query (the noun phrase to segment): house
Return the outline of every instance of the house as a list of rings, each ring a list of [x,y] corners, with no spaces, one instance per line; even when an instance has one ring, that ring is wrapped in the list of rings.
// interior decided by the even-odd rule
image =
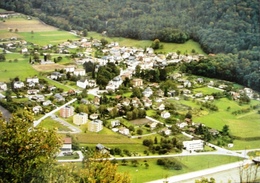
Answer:
[[[188,124],[187,122],[183,122],[179,123],[176,123],[176,124],[180,129],[185,127],[189,125]]]
[[[50,76],[50,78],[56,80],[62,77],[64,75],[59,72],[53,72]]]
[[[112,128],[120,125],[120,121],[118,120],[112,120],[111,122],[111,126]]]
[[[31,83],[38,84],[39,82],[39,78],[37,77],[33,77],[31,78],[27,78],[26,81],[28,84]]]
[[[72,138],[70,137],[65,137],[63,140],[63,144],[60,150],[62,151],[71,152],[72,152]]]
[[[16,89],[20,89],[24,87],[25,86],[23,82],[19,81],[15,81],[13,86],[15,90]]]
[[[35,115],[36,114],[37,114],[41,112],[42,111],[42,107],[40,106],[34,106],[36,107],[32,107],[34,108],[32,109]]]
[[[106,90],[113,90],[113,91],[119,88],[120,86],[123,82],[123,80],[118,76],[114,78],[110,81],[109,82],[106,88]]]
[[[142,97],[142,100],[145,108],[146,106],[148,108],[152,106],[152,100],[147,97]]]
[[[161,117],[165,119],[169,118],[171,116],[169,112],[168,111],[164,111],[161,113]]]
[[[199,92],[200,93],[196,93],[195,96],[196,98],[200,98],[203,97],[203,93]]]
[[[72,116],[73,116],[74,112],[74,107],[70,106],[66,106],[60,109],[60,116],[64,118],[66,118]]]
[[[6,91],[7,89],[7,84],[2,82],[0,82],[0,90]]]
[[[46,102],[45,100],[42,104],[44,105],[42,106],[48,106],[52,104],[53,103],[49,100],[48,100]]]
[[[86,73],[85,69],[77,69],[75,70],[74,70],[73,74],[77,76],[84,76]]]
[[[96,81],[94,80],[82,79],[77,81],[77,86],[84,89],[88,87],[95,87],[96,85]]]
[[[165,135],[170,135],[171,134],[171,130],[167,128],[164,128],[159,131]]]
[[[152,89],[149,87],[148,87],[141,93],[146,97],[150,97],[153,93]]]
[[[96,105],[100,105],[100,101],[101,101],[100,97],[96,96],[95,96],[93,100],[93,104]]]
[[[120,127],[122,128],[119,128],[118,132],[121,134],[125,135],[129,135],[130,134],[130,130],[129,129],[125,127]]]
[[[96,113],[94,113],[90,115],[89,118],[93,120],[98,119],[99,115]]]
[[[132,97],[131,103],[134,107],[138,107],[142,106],[142,103],[141,103],[139,98],[135,97],[133,99]]]
[[[160,103],[158,104],[157,105],[157,109],[161,111],[165,110],[165,104],[164,103]]]
[[[87,123],[88,118],[88,114],[84,113],[77,113],[79,114],[75,114],[73,117],[73,123],[77,125],[81,125]]]
[[[67,66],[63,69],[67,72],[74,72],[75,70],[75,66],[73,65],[69,65],[71,66]]]
[[[130,105],[130,100],[128,98],[124,98],[126,99],[123,99],[121,103],[123,104],[121,105],[128,106]]]
[[[134,79],[133,78],[132,83],[133,87],[139,87],[143,86],[143,80],[138,78]]]
[[[54,96],[55,99],[60,102],[63,101],[65,101],[65,99],[60,93],[56,93]]]
[[[98,132],[102,130],[103,128],[103,121],[97,119],[90,121],[88,124],[88,131],[94,132]]]
[[[183,141],[184,150],[185,148],[186,150],[191,152],[196,151],[203,150],[204,148],[204,141],[202,140],[194,140],[190,141]]]

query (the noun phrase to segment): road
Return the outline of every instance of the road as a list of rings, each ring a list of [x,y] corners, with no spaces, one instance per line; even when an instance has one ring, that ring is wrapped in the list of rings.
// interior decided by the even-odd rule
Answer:
[[[74,99],[73,99],[65,104],[59,107],[58,107],[52,111],[46,114],[42,117],[39,119],[35,121],[34,122],[34,127],[38,126],[42,120],[46,119],[46,118],[51,116],[56,112],[60,110],[62,108],[68,105],[69,105],[77,100],[76,98]]]
[[[53,115],[50,116],[52,119],[56,121],[69,128],[72,132],[69,132],[69,133],[80,133],[81,131],[81,129],[69,123],[61,118],[60,118],[53,114]],[[69,131],[63,131],[65,132],[59,131],[57,132],[60,133],[68,133],[68,132]]]

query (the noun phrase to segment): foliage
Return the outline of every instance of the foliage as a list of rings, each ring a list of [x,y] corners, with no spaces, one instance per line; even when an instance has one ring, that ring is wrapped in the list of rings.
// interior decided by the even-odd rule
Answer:
[[[121,174],[117,172],[117,164],[114,164],[110,161],[106,159],[107,157],[105,153],[105,155],[98,152],[97,152],[90,156],[84,156],[86,157],[83,163],[83,167],[80,171],[78,175],[80,176],[80,181],[82,182],[91,183],[95,182],[114,183],[119,183],[123,182],[126,183],[131,182],[131,180],[128,174]]]
[[[6,182],[43,182],[47,181],[48,176],[55,162],[55,156],[59,149],[61,144],[61,140],[59,139],[54,131],[47,131],[42,128],[32,128],[33,120],[34,120],[32,115],[25,111],[21,113],[13,114],[13,118],[8,122],[1,120],[0,123],[1,132],[0,139],[0,176],[1,181]]]
[[[157,164],[163,166],[167,169],[181,170],[182,168],[181,162],[180,164],[178,161],[177,161],[173,159],[174,160],[170,159],[158,159],[157,162]]]

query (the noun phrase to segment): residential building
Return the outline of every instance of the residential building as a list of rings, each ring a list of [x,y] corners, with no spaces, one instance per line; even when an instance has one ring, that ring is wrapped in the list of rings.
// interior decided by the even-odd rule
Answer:
[[[0,90],[6,91],[7,89],[7,84],[2,82],[0,82]]]
[[[92,132],[98,132],[102,130],[103,128],[103,122],[100,120],[96,119],[94,120],[89,122],[88,125],[88,130]]]
[[[81,125],[87,123],[88,118],[88,114],[84,113],[77,113],[79,114],[75,114],[73,117],[73,123],[77,125]]]
[[[190,141],[183,141],[184,148],[188,151],[192,152],[193,151],[203,150],[204,148],[204,141],[202,140],[194,140]]]
[[[143,80],[138,78],[134,79],[133,78],[132,83],[133,87],[139,87],[143,86]]]
[[[14,84],[14,89],[19,89],[24,87],[24,83],[20,81],[15,81]]]
[[[71,137],[67,137],[63,139],[63,144],[61,148],[61,151],[66,151],[71,152],[72,150],[72,138]]]
[[[64,118],[66,118],[72,116],[74,113],[74,107],[70,106],[66,106],[62,108],[61,108],[60,112],[60,116]]]
[[[169,112],[168,111],[164,111],[161,113],[161,117],[165,119],[169,118],[171,116]]]

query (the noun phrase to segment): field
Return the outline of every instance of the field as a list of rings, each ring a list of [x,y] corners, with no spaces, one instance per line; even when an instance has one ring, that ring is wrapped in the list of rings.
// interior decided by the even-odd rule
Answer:
[[[132,161],[128,161],[127,166],[123,166],[121,165],[117,168],[121,172],[127,172],[132,178],[132,183],[137,183],[146,182],[154,180],[166,178],[172,176],[190,172],[204,169],[221,165],[238,161],[239,160],[237,157],[221,156],[214,155],[210,156],[209,155],[205,156],[198,156],[182,157],[174,158],[182,164],[182,170],[178,170],[166,169],[156,164],[157,160],[153,159],[146,160],[149,165],[147,169],[144,164],[145,164],[144,160],[140,160],[138,166],[134,167],[131,162]]]
[[[166,53],[171,52],[176,52],[177,50],[181,51],[181,54],[187,53],[191,53],[192,49],[194,49],[197,53],[201,54],[205,54],[198,43],[192,40],[190,40],[183,44],[171,43],[167,43],[161,42],[162,46],[163,44],[163,49],[160,49],[156,51],[159,52]],[[124,38],[118,37],[105,37],[100,34],[93,32],[89,32],[88,35],[88,37],[92,37],[98,39],[104,38],[110,42],[118,42],[119,44],[120,45],[130,47],[142,47],[140,48],[150,47],[153,41],[147,40],[137,40]]]
[[[23,57],[22,55],[14,53],[10,54],[5,54],[6,60],[5,62],[0,62],[0,80],[5,82],[9,81],[10,78],[15,78],[13,77],[19,76],[20,79],[23,80],[27,77],[31,77],[39,74],[37,73],[39,72],[35,71],[30,65],[29,66],[28,59],[24,58]],[[18,59],[15,61],[13,60]]]

